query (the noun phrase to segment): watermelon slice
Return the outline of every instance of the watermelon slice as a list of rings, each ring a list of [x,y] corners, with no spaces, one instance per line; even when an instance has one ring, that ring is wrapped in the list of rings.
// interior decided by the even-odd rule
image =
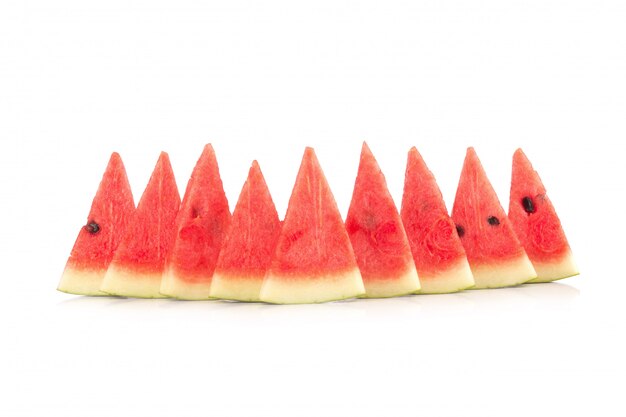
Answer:
[[[274,303],[314,303],[351,298],[363,295],[365,291],[350,241],[329,186],[312,148],[306,148],[291,196],[285,218],[271,265],[263,284],[260,297],[262,301]]]
[[[101,290],[107,294],[132,297],[149,298],[163,298],[159,291],[166,257],[170,251],[174,242],[175,220],[180,204],[180,199],[168,155],[162,152],[130,223],[109,267],[102,283]]]
[[[220,253],[211,286],[211,297],[224,299],[244,301],[259,301],[261,287],[275,249],[281,226],[280,221],[271,196],[257,161],[253,161],[233,214],[232,224]]]
[[[469,147],[467,151],[452,212],[452,217],[466,252],[475,282],[475,288],[494,288],[521,284],[537,277],[532,265],[514,232],[511,223],[500,204],[497,196],[473,148]]]
[[[224,237],[230,225],[231,217],[227,199],[224,191],[213,146],[207,143],[191,174],[176,222],[176,240],[167,262],[160,291],[164,295],[178,299],[195,300],[208,299],[214,270]]]
[[[111,156],[91,206],[86,225],[81,228],[72,250],[59,284],[58,290],[67,293],[83,295],[107,295],[99,290],[107,269],[133,215],[135,208],[132,194],[125,169],[119,153],[113,153]]]
[[[398,296],[417,292],[420,288],[420,284],[406,234],[399,214],[387,187],[385,178],[374,156],[366,143],[363,143],[359,165],[352,198],[346,221],[346,228],[349,235],[366,292],[365,297],[370,298]]]
[[[513,157],[511,187],[509,207],[509,218],[518,237],[525,249],[537,273],[537,278],[530,282],[547,282],[569,277],[579,274],[569,245],[556,212],[546,193],[546,190],[539,176],[522,150],[518,148]]]
[[[465,252],[452,220],[449,215],[439,188],[432,173],[415,147],[412,147],[408,154],[404,188],[401,210],[401,216],[408,237],[416,267],[421,283],[421,293],[446,293],[459,291],[474,286],[474,281]]]

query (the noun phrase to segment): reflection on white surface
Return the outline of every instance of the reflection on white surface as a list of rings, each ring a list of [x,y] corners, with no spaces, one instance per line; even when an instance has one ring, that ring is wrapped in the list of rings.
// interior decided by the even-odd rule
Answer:
[[[580,291],[576,288],[562,282],[551,282],[553,283],[548,283],[526,284],[519,287],[519,290],[526,294],[527,294],[534,298],[549,299],[574,300],[580,295]]]
[[[511,288],[472,290],[449,294],[408,296],[384,299],[358,299],[320,304],[298,305],[275,305],[260,303],[244,303],[218,300],[202,301],[185,301],[169,299],[139,299],[112,297],[90,297],[80,296],[58,303],[60,309],[73,311],[104,310],[119,312],[138,312],[155,311],[174,314],[209,316],[228,316],[234,318],[244,318],[248,316],[271,318],[279,317],[293,319],[304,316],[333,319],[339,315],[356,317],[360,316],[388,318],[398,314],[421,314],[427,316],[441,316],[446,317],[478,311],[505,311],[522,309],[526,307],[553,309],[566,306],[579,296],[579,290],[569,285],[561,283],[544,283],[540,284],[528,284]]]

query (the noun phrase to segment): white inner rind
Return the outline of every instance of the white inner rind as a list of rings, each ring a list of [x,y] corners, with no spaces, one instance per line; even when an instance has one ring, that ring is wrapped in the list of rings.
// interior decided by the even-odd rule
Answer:
[[[212,284],[211,281],[201,282],[194,282],[191,280],[186,280],[178,273],[171,269],[169,269],[164,273],[159,292],[162,294],[169,297],[186,300],[206,300],[210,298],[210,288]]]
[[[216,272],[213,276],[210,291],[210,296],[214,298],[243,301],[260,301],[261,288],[263,284],[263,277],[248,277],[237,275],[229,275]]]
[[[560,261],[548,263],[534,262],[532,263],[537,273],[537,278],[530,281],[534,283],[539,282],[549,282],[573,276],[579,274],[579,271],[574,259],[571,251],[568,251]]]
[[[537,277],[537,275],[532,265],[525,252],[517,258],[506,261],[497,262],[497,265],[474,265],[470,264],[475,283],[473,289],[494,288],[513,286],[527,282]]]
[[[413,264],[409,266],[406,272],[391,278],[369,278],[363,281],[366,293],[362,298],[380,298],[391,297],[415,293],[420,290],[420,280]]]
[[[145,273],[129,270],[116,265],[111,265],[107,271],[101,285],[100,290],[108,294],[128,297],[145,298],[167,298],[159,292],[160,290],[162,278],[162,273]]]
[[[79,268],[66,267],[59,283],[57,290],[70,294],[83,295],[108,295],[100,290],[101,285],[107,269],[93,270]]]
[[[464,256],[459,262],[447,269],[433,274],[420,273],[421,290],[420,293],[425,294],[436,294],[457,292],[474,286],[475,284],[472,272],[466,258]]]
[[[365,289],[358,267],[353,270],[341,273],[333,273],[325,275],[310,277],[293,277],[276,274],[270,271],[267,275],[262,286],[260,300],[266,302],[280,304],[318,303],[357,297],[365,294]]]

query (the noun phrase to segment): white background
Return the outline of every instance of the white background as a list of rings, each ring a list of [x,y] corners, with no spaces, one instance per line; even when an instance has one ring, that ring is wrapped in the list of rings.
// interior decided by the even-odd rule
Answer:
[[[0,416],[140,416],[191,415],[236,416],[409,415],[432,416],[624,415],[626,283],[623,271],[626,135],[626,3],[617,0],[573,1],[205,1],[0,1],[0,251],[4,297],[0,303]],[[583,273],[560,283],[455,294],[297,306],[74,297],[54,290],[112,150],[122,153],[137,201],[161,149],[169,151],[181,190],[205,142],[213,142],[232,209],[252,159],[259,159],[280,213],[284,213],[304,146],[314,145],[343,215],[347,212],[362,140],[367,140],[386,174],[392,194],[399,204],[407,149],[416,144],[436,176],[450,208],[466,147],[475,146],[502,200],[507,206],[511,153],[521,145],[542,176],[563,223]]]

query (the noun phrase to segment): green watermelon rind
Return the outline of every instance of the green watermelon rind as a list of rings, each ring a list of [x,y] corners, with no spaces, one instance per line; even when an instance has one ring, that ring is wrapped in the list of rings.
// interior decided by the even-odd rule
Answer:
[[[214,272],[210,293],[211,297],[217,299],[233,301],[252,302],[260,302],[260,293],[263,282],[263,276],[251,278],[229,275],[219,272]],[[249,289],[254,286],[251,291]]]
[[[75,295],[98,296],[107,296],[110,294],[103,292],[99,289],[102,281],[106,273],[106,269],[102,270],[92,270],[75,268],[67,266],[64,271],[58,286],[56,290],[69,294]]]
[[[439,294],[454,293],[473,288],[475,284],[472,272],[466,257],[462,257],[458,262],[444,271],[440,271],[433,277],[427,277],[422,274],[420,276],[420,281],[423,289],[418,293],[424,295],[435,294]],[[437,283],[446,282],[443,286],[446,289],[441,291],[429,288],[432,281]]]
[[[213,298],[209,295],[211,284],[211,282],[191,282],[185,279],[170,266],[166,268],[162,278],[161,285],[159,291],[165,297],[179,300],[196,301],[209,300]]]
[[[366,293],[357,297],[366,299],[389,298],[414,294],[419,294],[421,287],[419,277],[413,265],[399,277],[395,277],[391,280],[388,279],[384,280],[363,280]],[[388,293],[382,293],[380,288],[381,288]],[[375,285],[379,288],[374,289]],[[410,290],[406,288],[410,286]],[[383,285],[376,285],[378,283]]]
[[[107,271],[100,288],[101,291],[109,295],[133,298],[145,298],[149,299],[162,298],[168,298],[160,293],[160,286],[162,277],[162,273],[143,273],[115,265],[111,265]]]
[[[537,274],[525,252],[518,257],[494,264],[473,265],[470,261],[470,266],[474,277],[475,285],[471,290],[488,289],[511,287],[518,286],[537,278]],[[505,277],[498,279],[494,276]],[[490,276],[485,278],[488,273]]]
[[[264,280],[260,296],[260,301],[271,304],[314,304],[358,298],[366,293],[359,270],[356,267],[352,270],[342,272],[326,274],[322,276],[312,277],[292,277],[277,275],[270,270]],[[325,287],[323,291],[318,291],[322,296],[312,296],[312,291],[304,289],[307,286],[315,285],[319,287],[324,280],[335,281],[335,285],[322,284],[321,287]],[[338,281],[342,281],[341,283],[344,288],[340,288],[336,283]]]
[[[538,277],[528,282],[529,283],[545,283],[552,282],[579,275],[580,273],[576,264],[571,250],[569,250],[559,261],[548,263],[533,263],[534,266],[537,272]],[[555,269],[560,272],[549,274],[544,271],[547,268]]]

